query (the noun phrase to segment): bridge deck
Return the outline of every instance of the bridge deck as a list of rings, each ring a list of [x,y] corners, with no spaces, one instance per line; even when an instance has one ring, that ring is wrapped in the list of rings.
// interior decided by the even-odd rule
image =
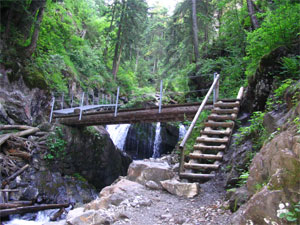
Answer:
[[[123,109],[118,111],[117,117],[114,116],[114,111],[107,111],[89,112],[82,114],[82,118],[83,119],[79,120],[79,114],[75,113],[68,115],[54,115],[54,117],[59,123],[72,126],[85,126],[98,125],[119,124],[128,123],[151,122],[158,122],[179,121],[192,120],[198,109],[201,103],[194,103],[167,105],[163,105],[161,113],[158,113],[158,107],[152,107],[136,109]],[[212,109],[212,102],[209,102],[206,107],[206,109]]]

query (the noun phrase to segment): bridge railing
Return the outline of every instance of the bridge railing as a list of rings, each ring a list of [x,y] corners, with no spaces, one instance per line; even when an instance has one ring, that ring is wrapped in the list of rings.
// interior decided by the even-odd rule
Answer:
[[[217,101],[219,92],[219,81],[220,75],[216,73],[214,75],[214,79],[213,83],[207,93],[191,123],[184,137],[179,146],[180,150],[180,167],[179,172],[182,172],[183,168],[184,160],[184,150],[186,143],[190,136],[200,115],[204,108],[212,92],[214,93],[213,99],[214,103]]]

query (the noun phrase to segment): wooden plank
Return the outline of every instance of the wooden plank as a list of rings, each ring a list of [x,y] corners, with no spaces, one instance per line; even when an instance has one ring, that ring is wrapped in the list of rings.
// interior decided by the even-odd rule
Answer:
[[[231,134],[231,130],[232,129],[228,128],[225,130],[220,130],[206,129],[210,127],[206,127],[205,129],[200,132],[201,134],[206,135],[229,135]]]
[[[179,174],[180,178],[191,179],[198,179],[205,180],[210,179],[215,177],[215,175],[213,174],[205,174],[189,173],[181,173]]]
[[[234,113],[238,113],[238,108],[230,109],[222,109],[214,108],[213,110],[212,108],[212,113],[221,114],[227,114]]]
[[[197,159],[207,159],[218,160],[222,160],[223,156],[222,155],[208,154],[191,153],[190,153],[189,156],[190,158]]]
[[[192,147],[196,150],[217,150],[221,151],[226,149],[226,145],[223,144],[219,146],[209,146],[201,144],[197,144]]]
[[[216,114],[214,115],[210,115],[208,116],[208,120],[214,120],[218,121],[227,120],[235,120],[236,118],[236,116],[228,115],[220,115]]]
[[[218,143],[227,143],[229,139],[227,138],[229,137],[219,138],[214,138],[206,137],[200,136],[202,137],[197,137],[196,140],[196,142],[203,142]]]
[[[238,102],[231,103],[225,102],[227,103],[220,102],[218,102],[214,104],[214,107],[227,108],[239,107],[240,103]]]
[[[228,127],[230,128],[234,126],[234,122],[230,121],[232,122],[206,122],[203,124],[207,127]]]
[[[184,166],[185,168],[190,169],[200,170],[203,169],[210,169],[217,170],[219,167],[219,165],[210,164],[206,164],[190,163],[185,163]]]

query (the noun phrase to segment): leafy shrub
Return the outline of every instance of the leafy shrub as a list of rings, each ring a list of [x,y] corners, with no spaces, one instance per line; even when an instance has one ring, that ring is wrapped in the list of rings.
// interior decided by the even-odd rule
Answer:
[[[67,143],[63,138],[63,133],[61,128],[56,126],[54,134],[52,134],[48,137],[47,142],[48,150],[49,150],[47,154],[46,154],[44,158],[48,160],[62,159],[65,157],[66,153],[65,149],[67,144]]]

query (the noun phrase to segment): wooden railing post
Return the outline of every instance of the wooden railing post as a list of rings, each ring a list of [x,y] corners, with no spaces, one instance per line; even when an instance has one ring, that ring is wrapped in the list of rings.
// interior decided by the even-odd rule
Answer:
[[[84,94],[85,94],[83,91],[82,96],[80,108],[80,112],[79,119],[80,121],[82,117],[82,113],[83,109],[82,111],[84,100]]]
[[[55,98],[53,95],[52,102],[52,103],[50,115],[49,123],[53,122],[52,121],[53,112],[55,103]]]
[[[159,113],[161,113],[162,101],[163,93],[162,95],[163,89],[163,80],[161,80],[160,85],[160,94],[159,109]]]
[[[199,117],[205,106],[207,102],[209,97],[213,91],[219,79],[219,75],[217,74],[215,78],[213,83],[210,88],[201,104],[196,114],[183,139],[180,145],[179,146],[181,153],[180,166],[179,173],[182,171],[184,162],[184,148],[187,141],[190,136],[195,125]]]
[[[117,115],[118,104],[119,92],[119,88],[118,86],[116,99],[115,110],[114,117],[118,116]]]
[[[219,78],[214,88],[213,93],[213,103],[215,104],[217,101],[219,97]],[[217,73],[214,73],[214,81],[218,75]]]

